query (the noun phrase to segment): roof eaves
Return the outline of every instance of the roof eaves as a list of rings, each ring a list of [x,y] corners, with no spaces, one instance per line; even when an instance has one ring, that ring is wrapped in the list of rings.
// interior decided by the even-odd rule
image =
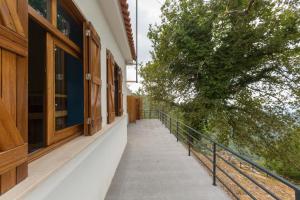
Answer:
[[[119,0],[120,2],[122,15],[123,17],[124,24],[126,31],[128,40],[131,53],[133,61],[134,60],[136,60],[136,53],[134,41],[133,36],[132,26],[131,21],[129,9],[129,6],[127,0]]]

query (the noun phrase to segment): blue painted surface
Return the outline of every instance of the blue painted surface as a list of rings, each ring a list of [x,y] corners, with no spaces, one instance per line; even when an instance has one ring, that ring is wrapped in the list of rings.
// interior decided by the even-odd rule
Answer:
[[[68,98],[67,105],[68,115],[67,122],[67,126],[70,126],[83,123],[84,119],[84,98],[83,77],[83,68],[81,62],[75,58],[67,54],[66,58],[67,76],[67,92]]]

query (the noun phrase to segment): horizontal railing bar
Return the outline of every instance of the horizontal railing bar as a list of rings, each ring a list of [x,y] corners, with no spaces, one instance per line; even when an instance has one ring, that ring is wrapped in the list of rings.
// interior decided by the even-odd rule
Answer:
[[[218,177],[216,177],[217,179],[227,190],[228,191],[238,200],[240,200],[240,198],[238,198],[238,197],[225,183]]]
[[[204,157],[212,163],[213,163],[213,162],[212,158],[211,158],[206,155],[202,153],[201,153]],[[198,152],[198,151],[194,149],[194,151]],[[200,152],[199,151],[199,153],[200,153]]]
[[[255,200],[257,199],[247,190],[241,185],[232,177],[225,171],[222,169],[217,165],[216,167],[225,175],[233,182],[241,189],[250,197]]]
[[[243,156],[242,156],[230,149],[221,144],[217,143],[216,142],[217,146],[218,146],[234,155],[239,158],[250,164],[256,168],[277,180],[286,185],[290,187],[295,190],[300,190],[300,188],[292,183],[277,175],[269,171],[263,167],[260,166],[254,162],[248,159]]]
[[[203,137],[213,143],[214,141],[212,139],[205,135],[194,129],[180,121],[178,122],[181,123],[181,124],[195,133]]]
[[[192,135],[187,131],[183,129],[180,127],[178,128],[187,134],[195,140],[200,143],[201,143],[201,140],[197,138]]]
[[[203,147],[209,151],[209,152],[214,153],[212,152],[214,151],[205,145],[200,146]]]
[[[175,119],[171,117],[173,120],[177,120],[178,122],[179,123],[187,128],[201,136],[203,136],[203,137],[211,142],[214,142],[212,139],[196,130],[185,124],[177,119]],[[167,114],[162,112],[166,117],[170,117],[171,116]]]
[[[236,195],[219,177],[216,177],[221,184],[237,199],[239,200],[239,199]],[[205,162],[200,159],[197,159],[198,161],[202,163],[205,168],[212,174],[213,171],[212,170]],[[205,155],[203,154],[201,154],[207,158],[205,159],[208,159],[211,163],[214,161]],[[193,151],[199,152],[197,150],[193,149]]]
[[[183,135],[179,133],[177,134],[180,136],[185,140],[187,140],[187,138]]]
[[[202,141],[197,138],[196,138],[188,133],[188,132],[180,128],[178,129],[180,129],[186,133],[190,135],[190,137],[192,137],[195,141],[196,139],[196,142],[200,143],[198,144],[202,144],[204,143]],[[207,148],[210,152],[214,152],[212,150],[205,145],[206,150]],[[203,145],[203,146],[204,146],[204,145]]]
[[[203,164],[207,169],[210,173],[212,173],[212,169],[203,161],[200,159],[196,159]],[[204,155],[211,163],[212,161],[212,160]],[[195,151],[194,148],[193,151]]]
[[[192,128],[182,122],[178,120],[177,120],[178,122],[189,129],[195,133],[199,134],[199,135],[213,143],[216,143],[216,145],[224,150],[229,152],[235,156],[241,159],[265,173],[269,176],[275,179],[288,186],[296,191],[300,191],[300,187],[279,176],[276,174],[269,171],[263,167],[260,166],[254,162],[237,153],[221,144],[220,144],[207,136]],[[160,113],[166,116],[170,117],[168,114],[164,113],[165,112],[160,111]],[[174,118],[171,117],[173,120]],[[186,132],[189,134],[191,133]]]
[[[181,127],[179,125],[178,128],[188,134],[188,131],[187,131]]]
[[[258,182],[253,179],[248,175],[243,172],[243,171],[239,169],[231,163],[218,154],[216,154],[217,156],[218,157],[233,168],[241,174],[252,182],[263,190],[274,198],[274,199],[279,200],[281,199],[279,198],[273,193],[266,188]]]
[[[180,129],[186,133],[187,134],[191,134],[188,132],[189,131],[179,126],[179,130]]]

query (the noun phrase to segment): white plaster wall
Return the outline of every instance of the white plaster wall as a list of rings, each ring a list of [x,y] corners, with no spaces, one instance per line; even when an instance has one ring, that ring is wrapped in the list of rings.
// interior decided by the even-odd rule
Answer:
[[[99,0],[73,0],[78,7],[86,18],[86,19],[92,23],[99,35],[101,39],[101,47],[102,45],[101,54],[101,68],[102,90],[102,110],[103,126],[107,125],[107,105],[106,101],[107,93],[107,80],[106,73],[107,75],[106,62],[106,49],[110,50],[113,55],[115,60],[119,67],[121,67],[123,74],[123,103],[124,113],[127,113],[127,96],[125,88],[126,84],[126,62],[114,37],[114,34],[112,33],[110,24],[107,21],[104,15],[102,10],[106,8],[101,8]],[[108,0],[106,1],[112,1]],[[111,11],[114,12],[116,11]]]
[[[108,190],[113,177],[126,145],[127,137],[127,119],[123,117],[123,119],[96,140],[77,156],[53,174],[29,193],[22,199],[29,200],[103,200]]]

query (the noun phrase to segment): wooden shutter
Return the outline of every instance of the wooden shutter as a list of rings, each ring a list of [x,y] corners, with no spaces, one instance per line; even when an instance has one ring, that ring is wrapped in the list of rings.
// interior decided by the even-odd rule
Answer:
[[[108,52],[107,50],[107,108],[108,120],[107,118],[108,123],[112,123],[114,121],[115,117],[115,100],[114,96],[115,94],[114,75],[114,67],[115,65],[113,57],[109,50]]]
[[[93,26],[90,22],[86,33],[88,44],[88,72],[86,75],[86,79],[88,82],[88,89],[89,93],[88,98],[88,117],[87,122],[88,126],[88,135],[92,135],[101,130],[102,126],[101,103],[101,72],[100,57],[101,47],[100,38]]]
[[[118,115],[121,116],[123,115],[123,78],[122,71],[123,70],[119,69],[118,78],[118,109],[119,107]]]
[[[27,0],[0,0],[0,98],[0,182],[0,194],[4,193],[27,177],[27,154],[28,150],[27,139],[27,128],[28,124],[27,120],[28,110],[27,112],[28,80],[28,70],[28,38],[27,34],[28,24]]]

